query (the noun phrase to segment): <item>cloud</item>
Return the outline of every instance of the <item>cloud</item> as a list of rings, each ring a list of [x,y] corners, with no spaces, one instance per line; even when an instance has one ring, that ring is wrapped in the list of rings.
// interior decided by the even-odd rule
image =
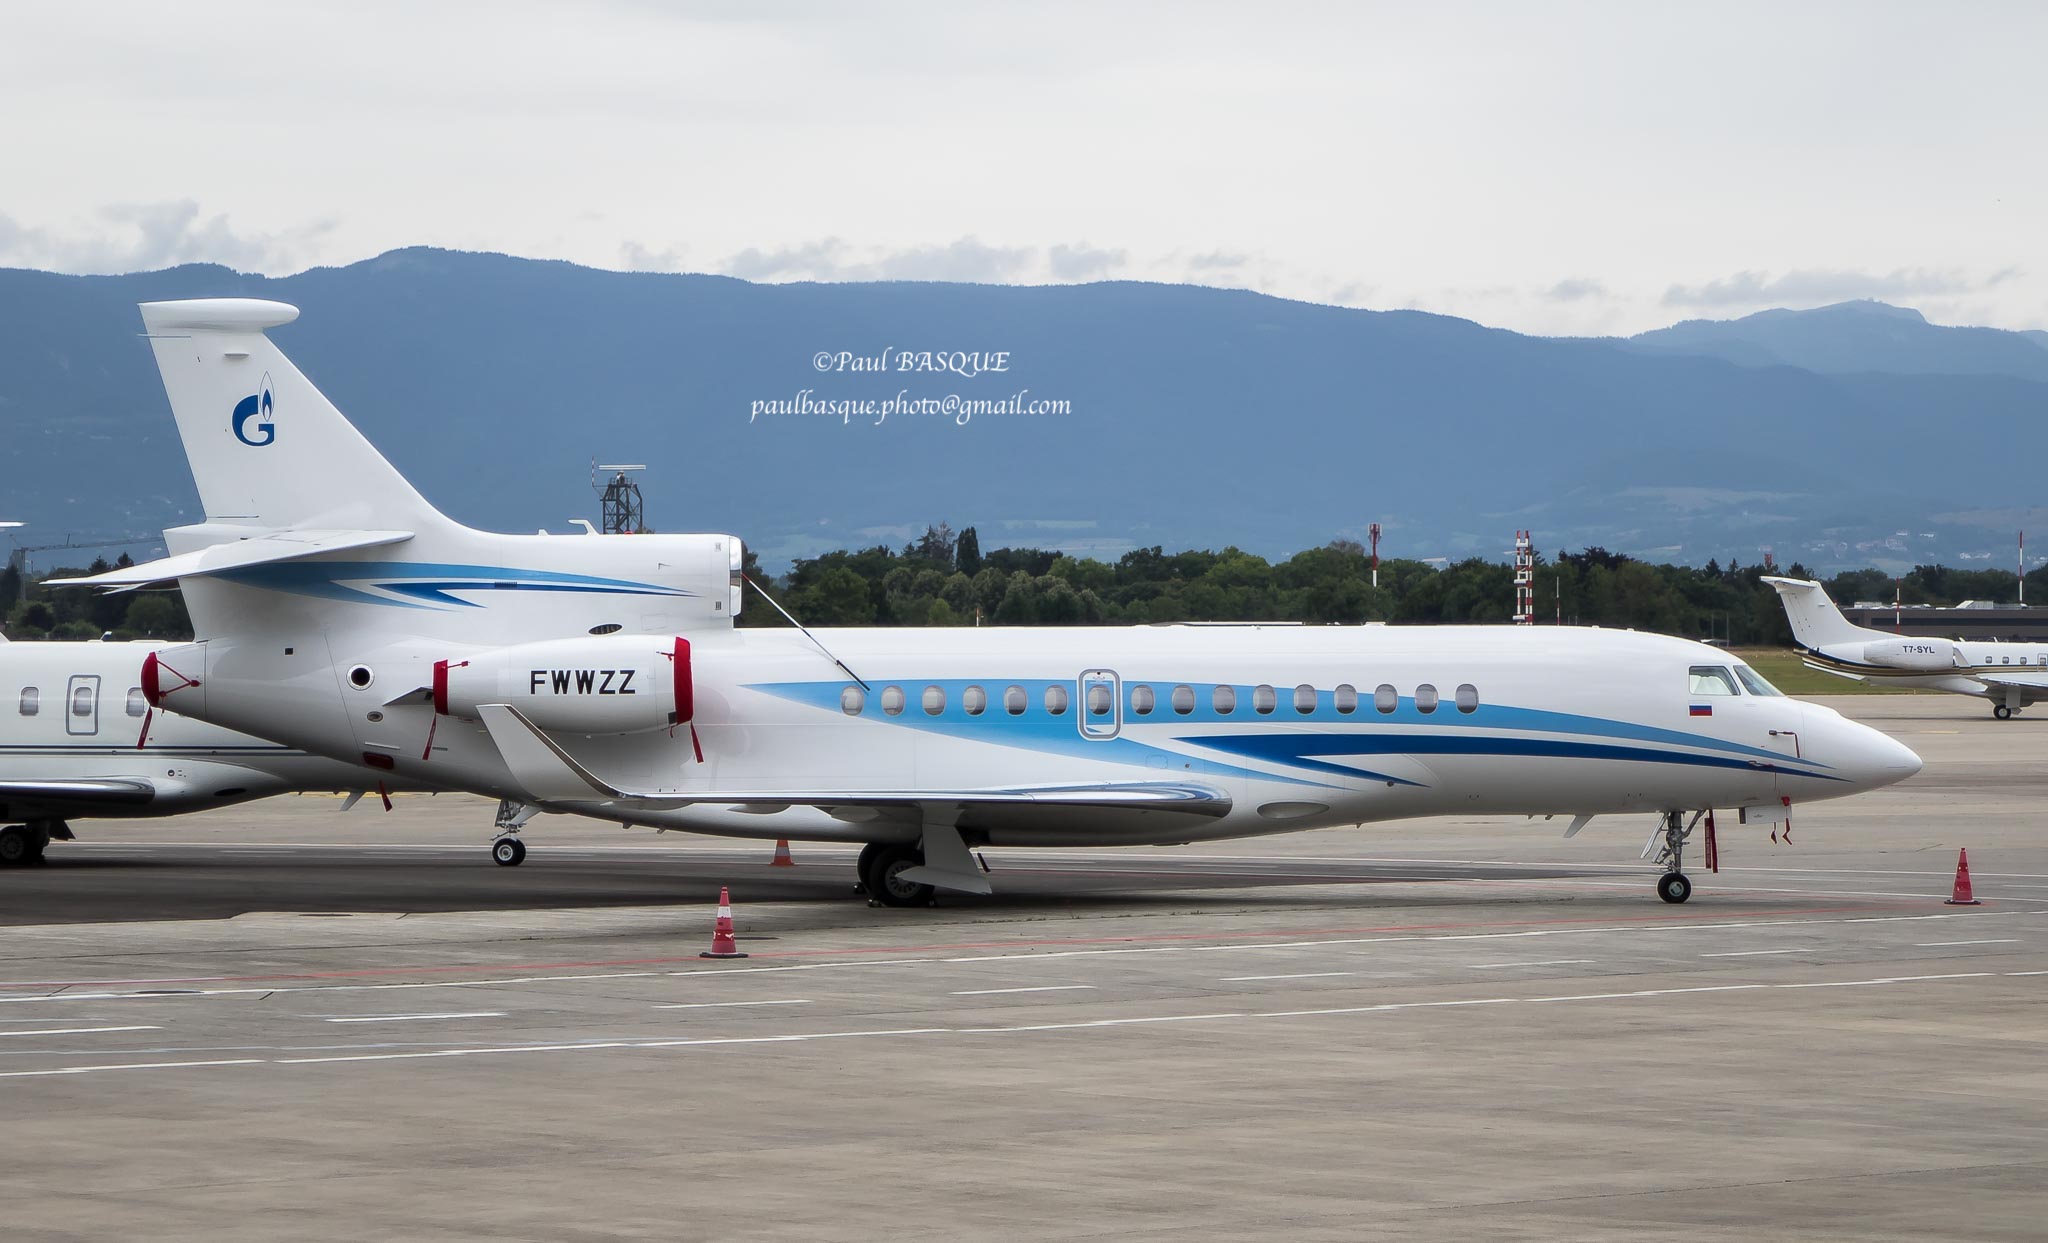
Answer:
[[[1122,267],[1127,261],[1127,252],[1122,249],[1097,249],[1085,243],[1070,244],[1056,244],[1048,251],[1048,265],[1054,278],[1063,281],[1081,281],[1102,277],[1112,269]]]
[[[1987,288],[2020,275],[2018,268],[2009,267],[1980,278],[1955,269],[1900,268],[1883,274],[1848,270],[1794,269],[1775,276],[1750,269],[1696,286],[1674,284],[1667,289],[1662,300],[1665,305],[1707,307],[1802,303],[1812,304],[1852,300],[1955,295]]]
[[[236,229],[225,214],[202,218],[200,204],[189,199],[155,203],[114,205],[99,209],[83,229],[64,234],[48,228],[24,226],[0,213],[0,264],[79,274],[105,274],[155,270],[188,263],[218,263],[240,271],[276,274],[299,270],[309,262],[319,240],[337,226],[330,218],[278,233]]]
[[[1607,290],[1603,283],[1591,277],[1569,277],[1559,281],[1544,292],[1543,296],[1550,300],[1560,302],[1574,302],[1589,298],[1606,296]]]
[[[1055,244],[1049,247],[992,245],[965,235],[949,243],[905,248],[857,247],[835,236],[778,249],[747,248],[732,255],[712,268],[727,275],[755,281],[949,281],[983,283],[1030,283],[1048,280],[1062,282],[1095,279],[1127,263],[1127,251],[1094,247],[1084,242]]]
[[[637,241],[629,240],[620,244],[619,257],[621,266],[627,271],[654,272],[673,272],[682,270],[687,247],[679,245],[656,250]]]
[[[1245,266],[1250,260],[1250,256],[1243,253],[1218,250],[1191,256],[1187,259],[1188,267],[1196,271],[1223,268],[1237,268]]]

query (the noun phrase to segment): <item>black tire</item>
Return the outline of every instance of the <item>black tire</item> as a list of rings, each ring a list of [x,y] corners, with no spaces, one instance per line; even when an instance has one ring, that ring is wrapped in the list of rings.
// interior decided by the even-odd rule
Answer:
[[[856,893],[869,893],[868,880],[877,854],[885,848],[884,843],[867,843],[861,848],[856,865]]]
[[[1657,885],[1657,893],[1664,902],[1672,904],[1681,904],[1687,901],[1691,894],[1692,887],[1689,879],[1681,873],[1668,873],[1660,878]]]
[[[1993,714],[1995,718],[2002,721],[2010,719],[2014,715],[2011,709],[2003,704],[1994,705]]]
[[[15,866],[31,862],[34,857],[34,836],[23,826],[8,826],[0,830],[0,865]]]
[[[526,849],[522,841],[515,837],[503,837],[494,842],[492,848],[492,861],[501,866],[517,866],[522,863],[526,855]]]
[[[902,870],[923,865],[923,852],[915,847],[884,843],[872,855],[869,868],[863,872],[863,879],[871,899],[885,906],[907,908],[929,906],[935,891],[931,885],[905,881],[897,878]]]

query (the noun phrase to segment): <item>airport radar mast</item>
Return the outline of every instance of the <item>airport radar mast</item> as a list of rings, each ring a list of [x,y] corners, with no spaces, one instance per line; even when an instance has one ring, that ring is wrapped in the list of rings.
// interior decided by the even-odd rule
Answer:
[[[593,459],[592,486],[601,492],[601,529],[605,534],[640,533],[645,531],[643,499],[640,488],[629,476],[628,472],[645,471],[645,464],[596,464]],[[600,489],[597,480],[599,473],[609,474],[611,478]]]

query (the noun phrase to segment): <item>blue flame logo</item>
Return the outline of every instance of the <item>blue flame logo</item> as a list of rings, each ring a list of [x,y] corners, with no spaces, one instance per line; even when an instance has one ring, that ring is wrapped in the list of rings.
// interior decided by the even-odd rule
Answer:
[[[252,447],[263,447],[275,441],[275,428],[272,420],[273,402],[271,377],[266,373],[263,377],[259,392],[242,399],[235,408],[232,417],[231,430],[238,441]],[[261,438],[251,438],[250,427],[252,421]]]

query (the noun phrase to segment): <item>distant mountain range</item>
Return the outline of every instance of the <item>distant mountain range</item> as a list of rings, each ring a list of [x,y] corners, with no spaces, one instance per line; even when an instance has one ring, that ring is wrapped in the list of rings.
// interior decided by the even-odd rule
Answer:
[[[25,545],[152,531],[198,517],[196,499],[133,304],[143,300],[232,294],[281,299],[304,312],[275,339],[427,496],[459,520],[503,530],[567,529],[570,517],[595,516],[589,461],[647,463],[648,521],[662,530],[727,530],[748,539],[772,568],[828,548],[902,542],[929,522],[978,526],[983,548],[1021,543],[1114,557],[1131,546],[1237,546],[1276,555],[1384,524],[1387,556],[1497,556],[1527,527],[1545,552],[1593,544],[1665,561],[1757,560],[1761,546],[1823,569],[2003,555],[2038,495],[2029,472],[2001,467],[2048,450],[2048,334],[1931,326],[1914,311],[1869,302],[1688,323],[1626,339],[1535,338],[1434,314],[1340,309],[1231,290],[1119,282],[1046,288],[914,283],[760,285],[716,276],[621,273],[495,255],[408,248],[353,265],[270,280],[208,265],[102,278],[0,270],[1,518],[26,520]],[[944,409],[949,396],[1007,405],[1017,393],[1018,412],[785,413],[789,405],[906,399]],[[1022,413],[1036,401],[1070,402],[1063,413]],[[887,351],[886,372],[857,365]]]

